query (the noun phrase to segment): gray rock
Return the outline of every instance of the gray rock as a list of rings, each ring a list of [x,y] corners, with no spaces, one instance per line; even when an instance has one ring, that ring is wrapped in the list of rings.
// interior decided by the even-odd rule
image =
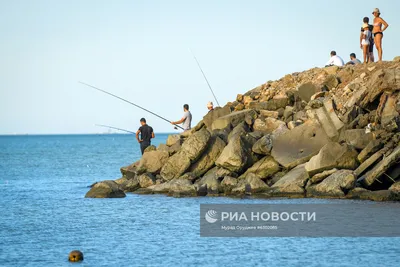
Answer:
[[[284,197],[305,197],[305,186],[309,178],[309,176],[304,167],[306,165],[302,164],[293,169],[281,178],[275,183],[267,190],[267,196]]]
[[[285,108],[288,105],[289,101],[287,97],[283,97],[283,98],[272,99],[265,102],[252,102],[249,104],[249,108],[252,109],[259,111],[262,110],[268,110],[275,111],[281,108]]]
[[[140,186],[139,181],[137,177],[133,178],[135,179],[131,179],[127,181],[127,182],[120,186],[123,188],[124,192],[134,192],[140,188]]]
[[[353,129],[349,130],[346,130],[344,134],[345,137],[345,141],[350,145],[358,149],[364,149],[374,138],[372,133],[365,133],[365,129]]]
[[[286,122],[287,121],[289,120],[289,121],[293,119],[293,113],[294,107],[290,106],[286,106],[285,109],[283,116]]]
[[[174,135],[169,135],[167,139],[166,144],[167,146],[171,146],[177,142],[181,140],[181,135],[177,134],[172,134]]]
[[[189,171],[193,173],[194,176],[200,177],[215,165],[215,162],[218,158],[222,152],[226,144],[223,140],[216,136],[212,136],[209,143],[207,148],[203,153],[199,159],[190,167]]]
[[[286,123],[282,121],[269,117],[267,118],[260,118],[256,119],[253,126],[254,130],[259,131],[264,133],[269,134],[273,132],[281,126],[285,126],[286,128]]]
[[[261,179],[265,179],[270,177],[276,173],[280,170],[280,167],[278,163],[270,156],[266,156],[255,163],[252,167],[248,168],[246,172],[239,177],[240,178],[244,178],[248,176],[250,174],[254,174],[257,178]]]
[[[218,107],[214,108],[214,110],[209,112],[203,117],[203,121],[205,125],[208,129],[212,129],[212,123],[219,118],[227,115],[231,113],[230,107],[228,106],[226,106],[222,108]]]
[[[216,161],[216,165],[231,171],[234,172],[240,173],[249,166],[251,166],[256,160],[255,156],[253,155],[251,150],[252,144],[244,137],[240,135],[236,135],[231,138],[228,144],[223,150],[221,154]]]
[[[340,170],[326,178],[321,182],[319,184],[313,185],[307,188],[307,197],[314,197],[335,198],[344,198],[348,191],[354,188],[355,186],[356,179],[352,171],[348,170]]]
[[[145,152],[140,160],[138,165],[137,168],[137,173],[139,174],[147,172],[155,174],[158,174],[163,166],[167,161],[169,157],[169,153],[164,151],[151,151],[149,152]]]
[[[206,175],[200,179],[196,181],[195,185],[198,189],[199,188],[203,186],[206,186],[208,195],[218,195],[220,190],[220,183],[221,183],[216,176],[212,173],[208,174],[210,175]]]
[[[308,121],[303,124],[277,137],[273,142],[272,155],[277,162],[283,166],[289,169],[306,162],[313,156],[317,154],[322,147],[330,140],[319,124],[314,121]]]
[[[309,117],[312,118],[317,119],[321,125],[325,132],[328,137],[335,141],[339,138],[340,132],[339,132],[344,126],[343,122],[339,119],[334,108],[333,100],[331,99],[327,99],[323,102],[324,106],[320,108],[308,111]]]
[[[357,163],[356,159],[358,154],[354,149],[346,144],[342,145],[338,143],[333,142],[329,142],[323,147],[317,155],[311,158],[309,162],[306,163],[305,168],[311,177],[312,176],[323,171],[335,168],[342,169],[357,169]]]
[[[124,192],[116,182],[110,180],[106,180],[106,181],[99,182],[97,183],[86,193],[85,198],[122,198],[126,196]]]
[[[299,97],[304,101],[308,102],[310,101],[312,96],[319,91],[316,86],[312,83],[307,83],[300,85],[297,90],[298,90]]]
[[[240,135],[246,135],[250,130],[248,125],[244,122],[240,123],[230,132],[228,136],[228,140],[229,140],[233,137],[232,136],[239,134]]]
[[[185,154],[191,161],[194,161],[199,158],[202,153],[207,147],[208,142],[210,139],[211,135],[209,131],[206,131],[208,130],[204,128],[197,132],[196,132],[189,137],[182,145],[181,152]]]
[[[220,191],[226,194],[230,194],[234,187],[235,189],[236,185],[237,187],[238,179],[230,176],[225,176],[223,180],[221,181],[220,186]]]
[[[374,201],[387,201],[392,200],[391,194],[391,190],[384,190],[372,191],[362,188],[357,188],[350,190],[346,196],[346,198],[353,199],[367,200]]]
[[[354,172],[355,176],[358,177],[361,175],[368,169],[375,164],[380,160],[381,160],[385,153],[385,150],[383,149],[381,150],[380,150],[375,153],[367,159],[361,163],[361,164]]]
[[[383,143],[379,140],[371,140],[367,145],[360,153],[357,158],[359,162],[363,162],[367,159],[372,155],[383,147]]]
[[[360,178],[360,182],[362,182],[364,186],[368,187],[372,186],[375,181],[381,176],[392,166],[398,162],[400,158],[400,145],[395,148],[391,154],[383,158],[375,167]]]
[[[190,159],[184,152],[180,151],[169,158],[162,168],[160,173],[163,178],[164,179],[168,181],[181,176],[189,168],[191,163]]]
[[[337,79],[336,75],[328,75],[323,83],[323,85],[328,91],[332,90],[332,89],[337,87],[339,83],[338,78]]]
[[[267,184],[253,174],[252,173],[243,178],[238,179],[237,185],[231,190],[232,194],[241,194],[245,193],[246,189],[252,193],[259,193],[264,191],[268,188],[269,188]]]
[[[262,155],[270,155],[272,148],[273,141],[272,140],[272,135],[267,134],[260,139],[253,145],[252,150],[254,153]]]
[[[128,179],[132,179],[136,177],[137,171],[137,167],[139,163],[139,161],[136,162],[131,164],[131,165],[123,167],[120,168],[121,174]]]
[[[245,120],[246,115],[251,116],[256,116],[256,112],[255,111],[250,109],[245,109],[247,110],[233,112],[228,115],[219,118],[214,121],[211,126],[211,130],[222,129],[233,127],[237,126],[237,125]]]
[[[156,183],[156,179],[153,175],[149,173],[145,173],[137,177],[138,183],[139,181],[139,186],[142,188],[146,188],[155,184]]]
[[[338,171],[338,169],[334,168],[336,169],[327,170],[320,173],[316,174],[310,178],[309,183],[310,184],[316,184],[324,180],[324,179]]]

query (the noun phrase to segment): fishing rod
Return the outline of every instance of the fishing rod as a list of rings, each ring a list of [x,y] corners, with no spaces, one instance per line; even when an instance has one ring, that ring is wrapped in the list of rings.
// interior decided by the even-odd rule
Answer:
[[[157,117],[170,123],[172,122],[163,117],[151,111],[136,104],[118,96],[108,92],[102,89],[96,87],[92,85],[79,81],[79,83],[80,83],[87,86],[104,93],[114,97],[132,105],[145,111]],[[175,125],[175,129],[177,127],[183,130],[184,130],[184,128],[178,125]]]
[[[115,127],[106,125],[99,124],[95,124],[95,126],[103,127],[108,128],[109,128],[122,131],[129,133],[136,134],[136,133],[131,131],[120,128]]]
[[[210,84],[207,78],[198,61],[196,57],[190,48],[189,49],[189,50],[194,58],[204,78],[207,83],[209,88],[212,93],[213,96],[216,101],[217,105],[220,106],[218,101]]]

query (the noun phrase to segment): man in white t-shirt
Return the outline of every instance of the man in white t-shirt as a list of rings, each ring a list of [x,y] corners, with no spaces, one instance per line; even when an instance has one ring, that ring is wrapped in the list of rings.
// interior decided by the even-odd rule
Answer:
[[[336,65],[334,66],[338,66],[340,67],[345,65],[343,64],[345,64],[343,60],[340,56],[336,55],[336,52],[335,51],[331,51],[330,56],[331,54],[331,56],[330,60],[326,63],[326,67]]]

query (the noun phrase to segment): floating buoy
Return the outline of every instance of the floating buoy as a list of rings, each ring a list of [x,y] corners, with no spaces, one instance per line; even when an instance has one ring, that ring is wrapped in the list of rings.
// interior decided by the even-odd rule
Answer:
[[[74,250],[69,253],[69,261],[72,262],[76,262],[83,261],[84,257],[83,258],[83,253],[81,251],[77,250]]]

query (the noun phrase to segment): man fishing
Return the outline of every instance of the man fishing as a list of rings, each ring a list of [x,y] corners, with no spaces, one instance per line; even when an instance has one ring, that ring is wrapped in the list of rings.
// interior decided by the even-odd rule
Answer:
[[[189,110],[189,105],[187,104],[183,104],[184,114],[180,121],[172,121],[171,124],[174,125],[182,123],[183,130],[186,131],[187,131],[191,129],[191,125],[192,115]]]
[[[144,151],[147,147],[151,145],[151,138],[155,138],[155,134],[154,133],[153,128],[148,125],[147,125],[145,117],[140,119],[141,126],[136,133],[136,138],[140,145],[142,156],[144,152]],[[140,140],[139,137],[139,133],[140,135]]]

